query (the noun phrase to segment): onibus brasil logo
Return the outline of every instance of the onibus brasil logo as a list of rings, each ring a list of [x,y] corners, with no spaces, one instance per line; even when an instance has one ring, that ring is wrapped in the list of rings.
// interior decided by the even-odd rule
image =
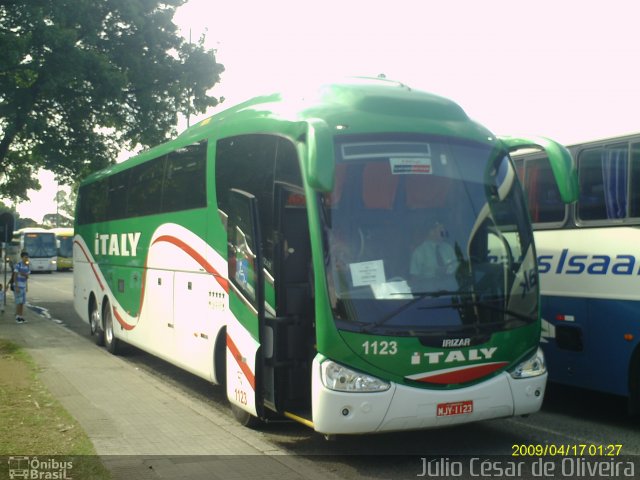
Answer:
[[[38,457],[18,456],[8,456],[9,476],[10,479],[59,480],[72,480],[71,472],[73,468],[72,461],[62,461],[54,458],[40,459]]]

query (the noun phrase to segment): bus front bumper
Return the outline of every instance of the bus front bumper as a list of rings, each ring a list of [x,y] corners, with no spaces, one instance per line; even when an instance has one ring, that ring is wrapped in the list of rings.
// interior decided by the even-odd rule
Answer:
[[[312,389],[312,406],[314,430],[326,434],[353,434],[436,428],[490,419],[535,413],[541,408],[547,380],[547,373],[534,377],[514,379],[507,371],[479,384],[452,390],[438,390],[418,388],[392,383],[389,390],[382,392],[360,393],[336,391],[326,387],[321,380],[319,362],[317,357],[313,362]]]

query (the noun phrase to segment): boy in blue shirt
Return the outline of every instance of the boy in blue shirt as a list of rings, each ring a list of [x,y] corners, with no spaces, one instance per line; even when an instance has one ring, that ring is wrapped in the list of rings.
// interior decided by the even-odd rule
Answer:
[[[14,292],[16,308],[16,323],[25,323],[26,321],[23,316],[23,311],[26,300],[27,283],[30,272],[29,263],[29,257],[27,252],[23,251],[21,254],[21,261],[17,263],[14,267],[12,278],[12,282],[14,285]]]

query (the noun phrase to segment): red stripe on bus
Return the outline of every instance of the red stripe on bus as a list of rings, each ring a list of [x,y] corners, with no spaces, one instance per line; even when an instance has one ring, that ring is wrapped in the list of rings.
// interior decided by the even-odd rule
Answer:
[[[237,347],[228,334],[227,335],[227,347],[237,362],[245,376],[248,380],[253,390],[255,391],[255,377],[249,366]]]
[[[153,244],[160,242],[168,242],[180,248],[188,254],[209,273],[213,275],[216,280],[227,293],[229,292],[229,282],[217,272],[203,256],[185,242],[171,235],[163,235],[154,240]],[[78,241],[74,241],[80,248],[90,266],[99,285],[102,291],[105,291],[105,287],[101,281],[93,261],[92,262],[84,247]],[[141,284],[140,304],[137,319],[141,314],[144,302],[144,296],[146,284],[147,271],[147,264],[145,260],[145,265],[143,269],[143,276]],[[120,316],[114,305],[113,311],[115,317],[125,330],[132,330],[135,326],[128,323]]]
[[[124,321],[124,319],[119,315],[115,306],[112,307],[113,313],[116,319],[125,330],[131,330],[136,327],[134,326],[136,325],[131,325]]]
[[[420,378],[412,378],[415,380],[426,383],[443,384],[459,384],[464,383],[478,379],[488,375],[508,365],[508,362],[496,362],[494,363],[479,365],[458,369],[457,370],[439,374],[438,373],[430,374]]]
[[[227,293],[229,292],[229,287],[228,280],[221,275],[215,269],[203,256],[185,242],[178,238],[171,235],[163,235],[154,240],[153,244],[160,242],[167,242],[176,245],[188,254],[201,266],[209,273],[213,275],[216,280]]]
[[[92,262],[84,248],[78,241],[74,241],[74,244],[78,245],[85,257],[87,261],[90,265],[102,291],[106,290],[105,289],[102,283],[94,266],[94,262]]]

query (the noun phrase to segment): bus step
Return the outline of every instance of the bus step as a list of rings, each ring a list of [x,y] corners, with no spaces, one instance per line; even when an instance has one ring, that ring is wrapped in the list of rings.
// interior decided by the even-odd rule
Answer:
[[[313,428],[312,416],[310,410],[306,410],[302,411],[285,411],[284,416],[295,421],[311,428]]]

